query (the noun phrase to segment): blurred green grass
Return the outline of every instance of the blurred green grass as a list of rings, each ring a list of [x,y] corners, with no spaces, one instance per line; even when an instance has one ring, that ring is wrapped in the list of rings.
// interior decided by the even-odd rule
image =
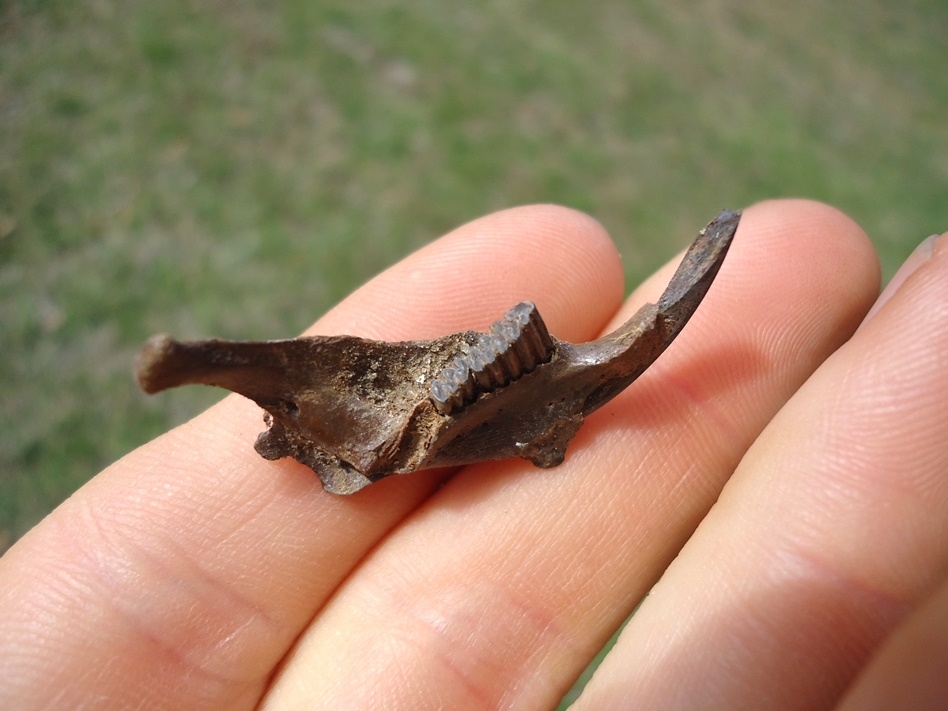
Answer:
[[[142,340],[156,330],[187,337],[271,338],[295,334],[360,282],[457,224],[508,205],[556,201],[591,213],[609,228],[624,255],[630,285],[671,256],[718,210],[773,196],[805,195],[838,205],[861,223],[877,245],[887,276],[923,236],[948,228],[948,7],[941,0],[818,2],[553,0],[484,2],[254,2],[0,0],[0,316],[4,346],[0,355],[0,551],[107,463],[218,399],[217,393],[195,388],[148,400],[133,386],[129,367]]]

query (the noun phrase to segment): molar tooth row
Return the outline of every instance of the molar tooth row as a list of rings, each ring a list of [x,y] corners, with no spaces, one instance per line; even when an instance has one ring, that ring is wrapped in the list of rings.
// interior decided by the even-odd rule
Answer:
[[[521,302],[507,312],[503,320],[497,322],[490,329],[496,333],[504,336],[521,362],[521,374],[532,371],[538,364],[545,363],[552,356],[553,342],[547,329],[534,304],[530,302]]]
[[[503,318],[492,325],[489,333],[481,334],[467,354],[459,356],[449,365],[444,368],[439,378],[432,381],[430,391],[435,407],[443,414],[449,414],[475,398],[477,393],[490,392],[506,385],[534,369],[537,365],[547,362],[552,356],[554,344],[534,304],[523,301],[508,311]]]

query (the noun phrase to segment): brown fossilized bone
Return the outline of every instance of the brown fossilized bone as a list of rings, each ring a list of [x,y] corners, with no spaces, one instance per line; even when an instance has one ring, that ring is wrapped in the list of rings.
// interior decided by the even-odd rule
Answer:
[[[621,328],[595,341],[578,345],[560,341],[549,334],[534,305],[526,301],[515,306],[486,333],[460,332],[434,340],[389,343],[348,336],[316,336],[269,342],[236,342],[215,340],[181,343],[163,334],[149,339],[137,360],[137,379],[148,394],[184,384],[199,383],[226,388],[252,399],[263,408],[269,429],[259,435],[255,447],[260,455],[271,460],[289,456],[314,469],[328,492],[348,495],[386,476],[429,468],[520,456],[543,468],[561,464],[569,442],[588,415],[627,387],[667,348],[697,308],[718,272],[738,225],[741,213],[724,211],[700,232],[657,304],[646,304]]]

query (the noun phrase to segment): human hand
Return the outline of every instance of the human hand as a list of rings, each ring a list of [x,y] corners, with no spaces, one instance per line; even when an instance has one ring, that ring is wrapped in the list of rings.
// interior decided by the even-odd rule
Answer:
[[[879,277],[872,247],[856,225],[829,207],[783,200],[747,209],[728,257],[706,300],[673,346],[629,389],[586,420],[560,467],[541,471],[520,459],[391,477],[348,499],[327,495],[312,472],[292,460],[262,461],[251,446],[262,425],[259,408],[236,395],[115,463],[78,492],[0,558],[0,708],[551,708],[641,597],[653,590],[578,703],[576,708],[831,708],[863,671],[849,708],[890,708],[927,691],[931,709],[948,698],[943,671],[948,660],[948,418],[944,417],[948,391],[948,249],[943,238],[932,255],[852,337],[875,297]],[[596,223],[564,208],[530,207],[498,213],[462,227],[371,281],[319,321],[312,333],[348,333],[387,340],[435,337],[456,330],[484,327],[519,299],[534,299],[553,334],[570,341],[590,340],[660,293],[675,264],[649,280],[621,307],[621,269],[615,249]]]

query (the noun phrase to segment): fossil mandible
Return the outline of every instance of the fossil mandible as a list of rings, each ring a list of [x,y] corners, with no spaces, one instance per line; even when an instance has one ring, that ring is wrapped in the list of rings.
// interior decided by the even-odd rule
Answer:
[[[545,468],[562,463],[566,448],[586,416],[627,388],[671,343],[703,300],[722,263],[740,221],[740,212],[724,211],[700,231],[657,304],[646,304],[619,329],[595,341],[576,345],[551,337],[534,304],[526,301],[516,305],[486,333],[462,332],[427,341],[383,342],[351,336],[312,336],[280,341],[244,342],[213,340],[179,342],[166,335],[153,336],[144,346],[135,365],[138,382],[147,394],[186,384],[198,383],[225,388],[250,398],[266,411],[264,418],[269,428],[258,436],[254,448],[267,460],[290,456],[314,470],[329,493],[351,494],[382,478],[423,469],[519,456]]]

